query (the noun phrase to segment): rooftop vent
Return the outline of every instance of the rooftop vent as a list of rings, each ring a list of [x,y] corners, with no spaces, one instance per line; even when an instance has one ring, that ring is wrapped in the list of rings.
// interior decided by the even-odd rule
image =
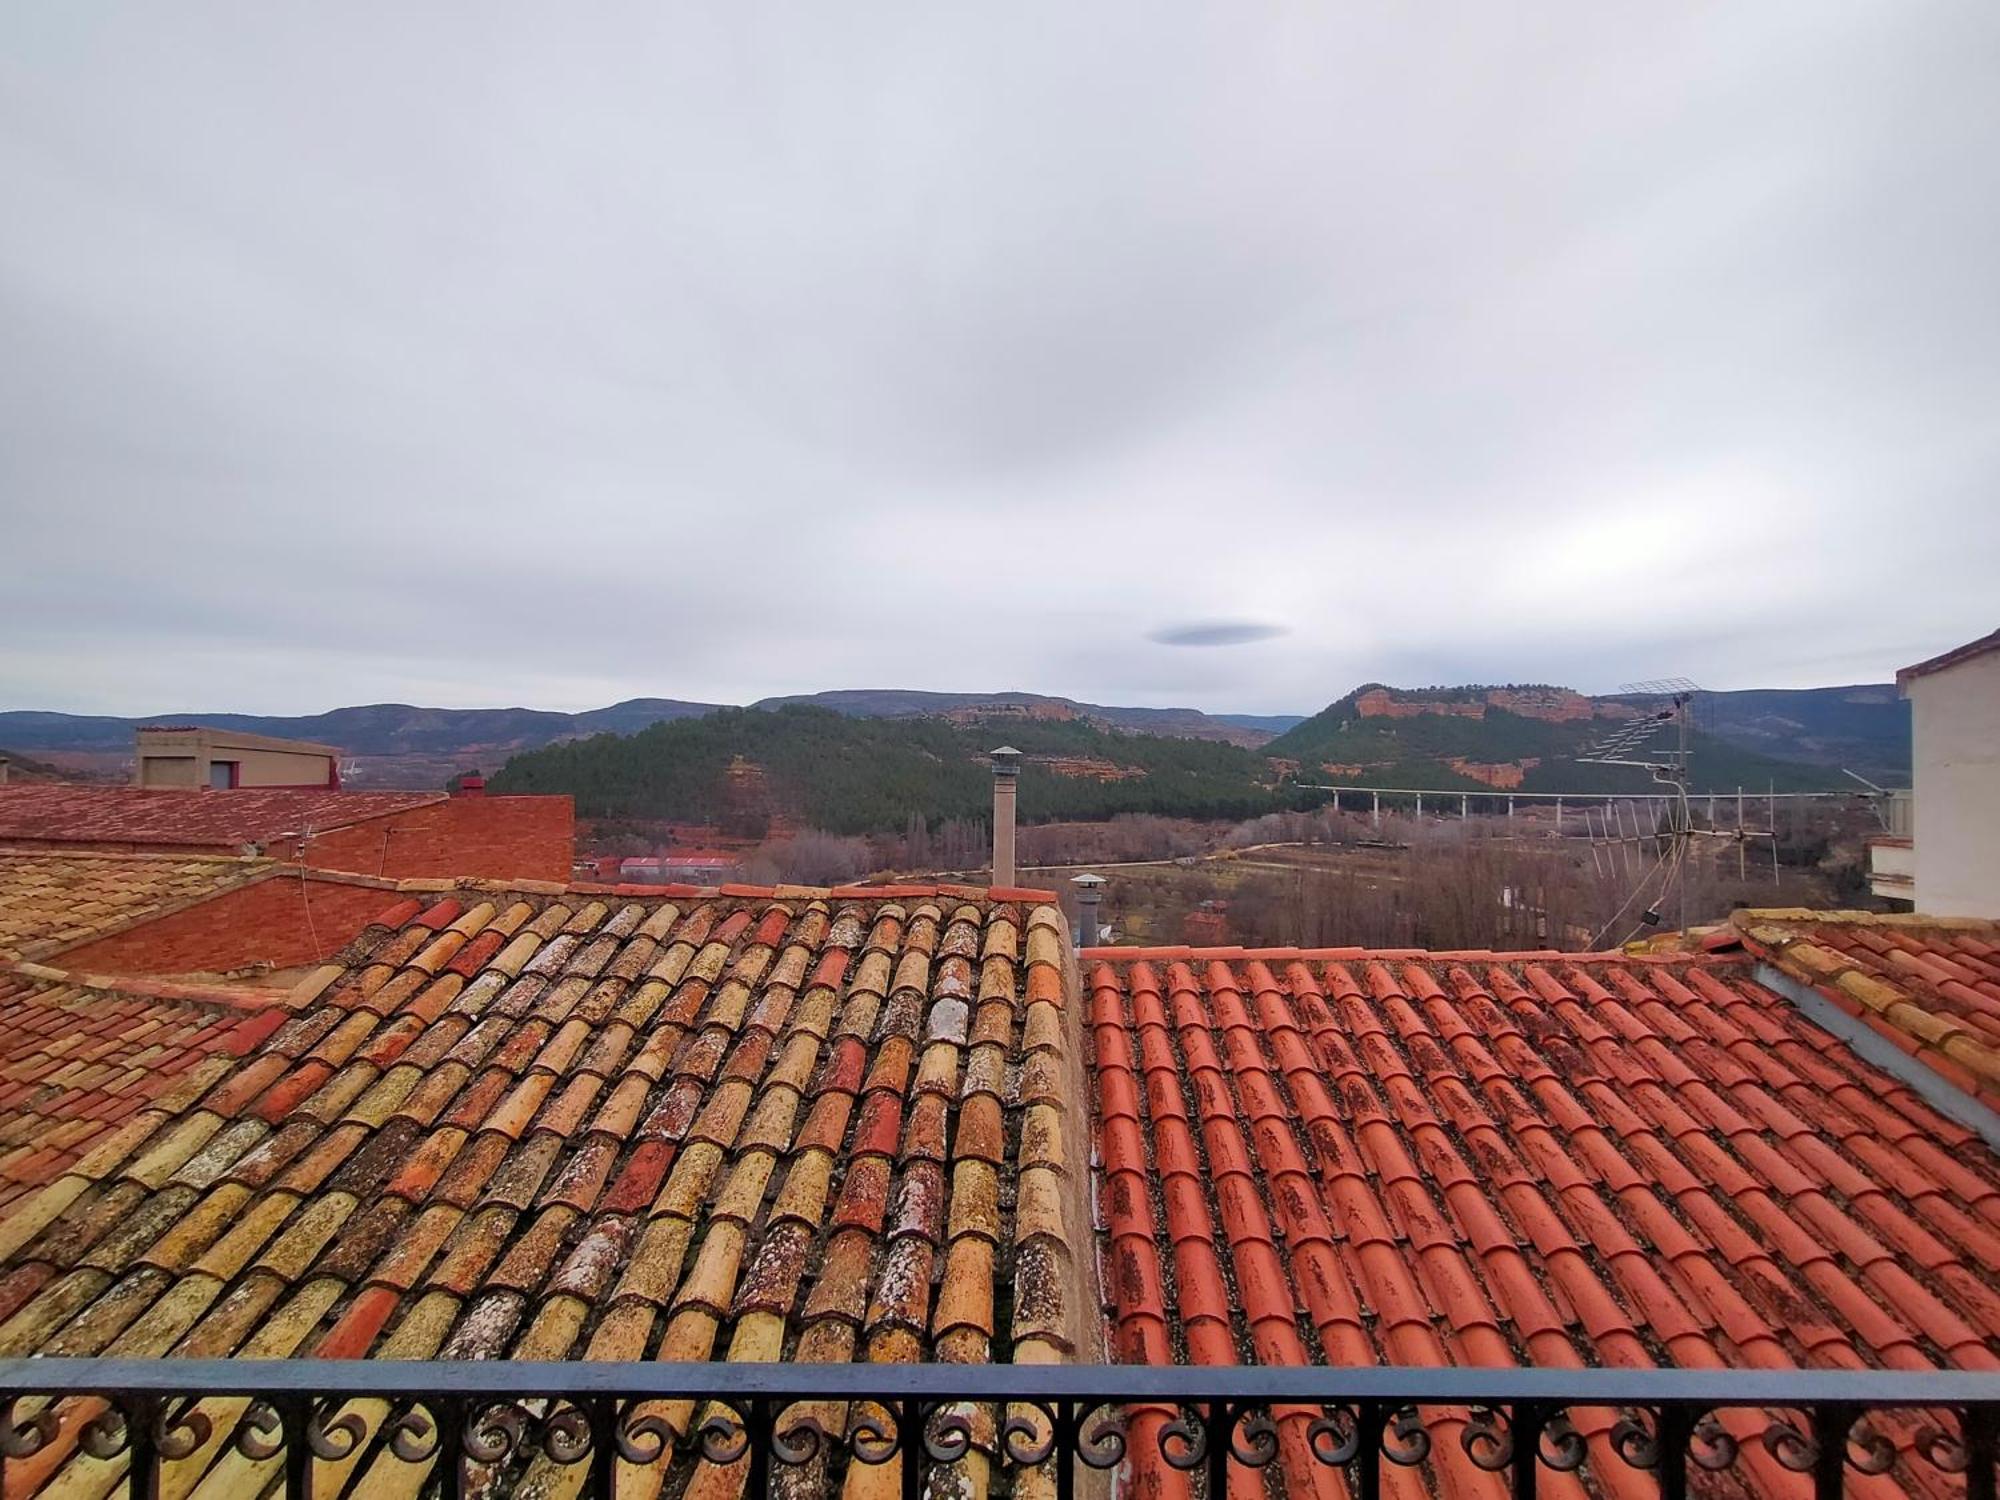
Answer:
[[[1105,878],[1092,872],[1073,877],[1072,884],[1077,888],[1078,915],[1077,942],[1078,948],[1091,948],[1097,946],[1099,939],[1099,905]]]

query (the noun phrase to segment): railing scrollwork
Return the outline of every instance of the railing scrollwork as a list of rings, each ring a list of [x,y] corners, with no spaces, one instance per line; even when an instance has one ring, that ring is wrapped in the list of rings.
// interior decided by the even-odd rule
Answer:
[[[115,1463],[138,1500],[158,1496],[163,1466],[249,1460],[292,1496],[314,1496],[315,1476],[340,1475],[323,1500],[381,1464],[424,1466],[447,1496],[504,1491],[541,1466],[586,1475],[589,1500],[612,1500],[634,1466],[708,1465],[733,1470],[744,1495],[835,1493],[847,1465],[894,1465],[905,1497],[933,1493],[926,1480],[970,1463],[998,1473],[1046,1470],[1058,1500],[1072,1500],[1092,1475],[1151,1466],[1192,1476],[1201,1500],[1222,1500],[1236,1471],[1276,1471],[1281,1489],[1315,1467],[1340,1471],[1359,1496],[1379,1495],[1391,1467],[1445,1466],[1491,1475],[1515,1496],[1535,1494],[1540,1475],[1577,1473],[1591,1489],[1614,1468],[1650,1472],[1666,1500],[1686,1496],[1693,1476],[1727,1471],[1743,1491],[1836,1497],[1858,1476],[1916,1489],[1918,1475],[1953,1476],[1970,1500],[1994,1500],[2000,1377],[1972,1373],[1422,1370],[1237,1367],[543,1364],[492,1362],[47,1361],[0,1361],[0,1466],[50,1478],[67,1462]],[[174,1493],[200,1471],[181,1472]]]

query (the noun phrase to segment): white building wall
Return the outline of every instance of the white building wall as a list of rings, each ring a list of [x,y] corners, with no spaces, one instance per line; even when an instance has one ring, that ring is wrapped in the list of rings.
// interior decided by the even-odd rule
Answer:
[[[1894,898],[1915,903],[1915,853],[1912,839],[1883,839],[1872,840],[1869,846],[1871,890],[1877,897]]]
[[[1913,709],[1915,908],[1926,915],[2000,917],[2000,651],[1989,651],[1961,663],[1909,681],[1906,691]]]

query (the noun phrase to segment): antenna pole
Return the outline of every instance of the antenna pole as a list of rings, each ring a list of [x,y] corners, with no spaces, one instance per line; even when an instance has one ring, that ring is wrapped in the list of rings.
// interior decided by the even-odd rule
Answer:
[[[1695,682],[1678,677],[1622,684],[1620,697],[1653,701],[1626,705],[1632,714],[1575,758],[1581,763],[1631,767],[1647,772],[1655,788],[1667,787],[1672,795],[1648,795],[1644,799],[1655,820],[1653,829],[1642,835],[1636,805],[1631,809],[1633,826],[1629,841],[1614,797],[1607,797],[1605,821],[1617,828],[1612,866],[1615,873],[1621,864],[1627,881],[1633,875],[1631,846],[1647,840],[1639,852],[1640,865],[1650,851],[1656,861],[1648,876],[1665,866],[1665,877],[1653,908],[1644,915],[1645,925],[1656,924],[1665,905],[1667,884],[1679,879],[1678,910],[1682,932],[1688,931],[1688,894],[1686,865],[1694,839],[1693,813],[1689,795],[1693,699],[1699,690]]]
[[[1688,806],[1688,783],[1695,779],[1688,773],[1688,716],[1694,712],[1694,695],[1691,691],[1680,699],[1680,805],[1674,812],[1678,826],[1678,835],[1674,840],[1674,851],[1680,863],[1680,937],[1688,937],[1688,855],[1692,850],[1683,847],[1694,843],[1694,810]]]

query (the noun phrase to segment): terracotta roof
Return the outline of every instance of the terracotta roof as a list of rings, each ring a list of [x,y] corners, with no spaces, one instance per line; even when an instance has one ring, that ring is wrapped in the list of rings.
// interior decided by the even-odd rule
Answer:
[[[139,984],[113,988],[0,974],[0,1216],[25,1194],[62,1176],[106,1133],[140,1109],[157,1108],[175,1092],[197,1093],[284,1020],[280,991],[227,993],[185,986]]]
[[[1992,651],[2000,650],[2000,629],[1987,635],[1917,664],[1900,669],[1897,674],[1898,687],[1905,687],[1912,680],[1936,673]]]
[[[635,1359],[1061,1361],[1081,1340],[1071,1123],[1080,1088],[1064,995],[1064,935],[1058,911],[949,887],[898,893],[778,892],[663,900],[655,886],[640,896],[609,890],[407,899],[292,993],[296,1012],[229,1071],[173,1088],[0,1222],[0,1354],[478,1357]],[[80,1490],[95,1492],[119,1471],[76,1451],[74,1413],[50,1459],[10,1461],[9,1494],[30,1493],[65,1464]],[[179,1495],[205,1470],[223,1493],[254,1493],[276,1469],[221,1449],[219,1433],[166,1486]],[[320,1474],[323,1496],[368,1478],[361,1464]],[[544,1457],[522,1483],[555,1484]],[[661,1415],[685,1431],[691,1412],[668,1405]]]
[[[1086,954],[1100,1175],[1101,1242],[1116,1358],[1132,1362],[1725,1367],[1995,1367],[2000,1315],[2000,1164],[1979,1142],[1752,982],[1741,959],[1459,955],[1098,949]],[[1615,1411],[1571,1412],[1590,1449],[1586,1484],[1600,1493],[1656,1494],[1656,1482],[1609,1455]],[[1448,1416],[1432,1421],[1434,1478],[1453,1495],[1504,1494],[1506,1480],[1473,1467]],[[1292,1495],[1323,1493],[1308,1451],[1307,1414],[1281,1415],[1279,1461]],[[1755,1493],[1795,1492],[1797,1483],[1744,1426],[1739,1474]],[[1187,1495],[1186,1476],[1146,1459],[1135,1476],[1147,1496]],[[1870,1483],[1884,1495],[1936,1481],[1922,1462]],[[1908,1448],[1916,1419],[1881,1415],[1882,1428]],[[1135,1433],[1134,1452],[1150,1456],[1162,1410]]]
[[[37,955],[113,933],[255,879],[274,866],[271,861],[224,856],[148,855],[0,848],[0,958]]]
[[[443,792],[349,792],[315,789],[259,789],[199,791],[36,783],[0,786],[0,842],[55,840],[79,843],[105,843],[208,848],[270,842],[286,833],[321,832],[447,799]]]
[[[1854,911],[1814,912],[1800,908],[1737,911],[1731,922],[1746,947],[1800,983],[1808,985],[1989,1106],[2000,1107],[2000,923],[1981,919],[1934,918],[1918,914],[1877,914]]]

